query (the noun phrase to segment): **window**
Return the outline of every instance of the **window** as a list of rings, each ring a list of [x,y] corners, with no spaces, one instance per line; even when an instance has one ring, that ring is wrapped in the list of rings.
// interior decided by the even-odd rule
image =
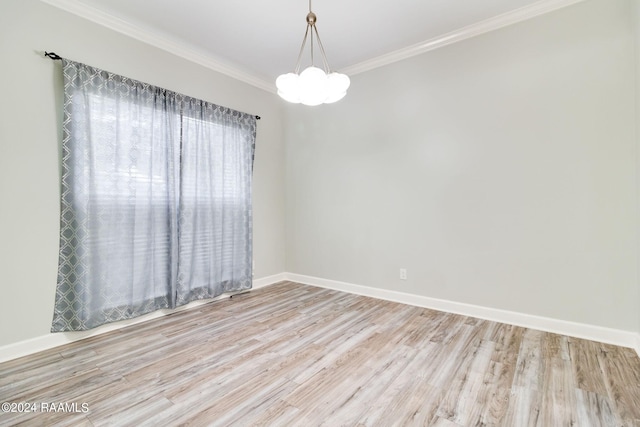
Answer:
[[[222,292],[251,288],[252,238],[251,179],[256,127],[255,117],[67,60],[63,60],[65,88],[61,230],[59,271],[52,331],[83,330],[108,322],[129,318],[161,308],[170,308],[197,299],[214,297]]]

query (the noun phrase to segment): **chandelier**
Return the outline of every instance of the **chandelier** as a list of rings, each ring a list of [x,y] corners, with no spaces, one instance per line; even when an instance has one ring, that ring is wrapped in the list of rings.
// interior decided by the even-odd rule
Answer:
[[[316,27],[317,16],[311,11],[311,0],[309,0],[309,12],[306,17],[307,26],[294,72],[280,75],[276,80],[277,92],[280,97],[289,102],[313,106],[325,103],[333,103],[343,98],[351,82],[347,75],[330,71],[325,52]],[[310,35],[310,43],[311,65],[300,73],[301,60],[307,39]],[[314,33],[321,54],[324,70],[314,66]]]

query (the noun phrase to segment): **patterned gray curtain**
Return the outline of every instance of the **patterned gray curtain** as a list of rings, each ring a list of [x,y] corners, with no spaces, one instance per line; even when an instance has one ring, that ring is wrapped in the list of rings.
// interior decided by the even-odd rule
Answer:
[[[162,308],[172,308],[196,299],[211,298],[225,292],[250,289],[252,281],[252,221],[251,188],[257,119],[253,116],[198,100],[69,60],[63,60],[64,104],[60,245],[58,278],[52,332],[89,329],[105,323],[131,318]]]

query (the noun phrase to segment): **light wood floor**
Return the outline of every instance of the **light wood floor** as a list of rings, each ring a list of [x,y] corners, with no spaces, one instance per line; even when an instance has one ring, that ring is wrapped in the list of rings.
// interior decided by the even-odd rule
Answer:
[[[640,360],[633,350],[549,333],[291,283],[285,282],[272,286],[30,356],[0,364],[0,402],[65,403],[88,404],[87,413],[0,413],[0,425],[170,426],[174,425],[381,426],[429,425],[434,426],[640,426]]]

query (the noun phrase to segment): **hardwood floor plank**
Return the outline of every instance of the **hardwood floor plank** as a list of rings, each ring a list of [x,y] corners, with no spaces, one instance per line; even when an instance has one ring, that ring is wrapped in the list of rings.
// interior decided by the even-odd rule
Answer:
[[[530,330],[526,330],[523,334],[523,338],[517,356],[516,368],[514,373],[513,386],[536,391],[541,390],[542,376],[544,372],[543,357],[541,348],[545,333],[540,331]]]
[[[577,425],[577,403],[575,383],[571,363],[558,357],[552,357],[546,361],[546,366],[541,393],[540,426],[554,425],[571,426]],[[553,343],[554,349],[557,342],[554,335],[550,341]],[[554,353],[560,356],[560,353]]]
[[[482,411],[488,404],[485,394],[481,392],[486,386],[483,380],[486,371],[490,364],[495,343],[485,342],[478,343],[471,348],[461,362],[453,377],[447,393],[438,409],[437,416],[461,425],[470,425],[480,418]]]
[[[409,366],[419,351],[405,346],[397,346],[389,350],[380,349],[374,357],[369,359],[363,366],[364,374],[356,371],[349,374],[343,382],[341,389],[345,390],[341,397],[331,401],[327,406],[321,418],[314,417],[314,412],[311,413],[310,421],[317,419],[323,419],[323,425],[328,426],[341,425],[354,425],[368,412],[374,402],[378,401],[382,397],[391,397],[387,392],[391,383]],[[383,364],[379,363],[379,358],[384,358],[388,361]]]
[[[448,344],[441,344],[440,350],[437,354],[434,360],[434,364],[428,368],[426,373],[429,383],[440,388],[448,388],[458,371],[465,368],[471,361],[465,357],[473,353],[475,346],[479,341],[479,337],[475,337],[473,332],[473,327],[460,323],[458,328],[455,328],[455,333],[450,334],[451,340]]]
[[[358,425],[428,425],[429,421],[433,419],[440,402],[446,391],[433,386],[428,382],[429,376],[426,368],[434,362],[434,356],[440,351],[441,345],[434,343],[428,342],[421,346],[414,357],[387,388],[386,392],[381,394],[370,405],[367,411],[361,415]]]
[[[243,419],[244,425],[258,427],[281,427],[290,426],[294,425],[292,420],[298,417],[299,410],[280,399],[278,399],[268,407],[264,408],[263,412],[257,411],[251,416],[249,416]]]
[[[579,389],[601,395],[606,395],[607,391],[603,375],[598,358],[600,347],[599,343],[571,338],[569,341],[569,347],[573,370],[576,381],[576,385]]]
[[[436,417],[430,425],[434,427],[463,427],[463,425],[455,423],[449,420],[443,418],[437,417]]]
[[[180,312],[36,354],[0,364],[0,398],[3,402],[88,403],[88,412],[42,412],[34,413],[0,412],[0,425],[109,426],[171,425],[218,426],[491,426],[640,426],[640,359],[633,350],[524,328],[283,281],[272,286],[222,299]]]
[[[62,359],[59,348],[57,349],[51,349],[47,350],[27,356],[25,356],[1,363],[3,376],[0,379],[0,386],[11,383],[9,376],[16,373],[21,373],[33,370],[43,366],[47,366],[56,361]]]
[[[309,364],[299,373],[292,379],[299,384],[305,384],[313,377],[320,375],[330,375],[332,370],[360,356],[365,351],[365,347],[360,345],[367,340],[371,340],[378,337],[372,335],[375,330],[375,326],[371,326],[358,329],[354,329],[348,339],[345,334],[341,334],[342,339],[337,339],[329,346],[318,344],[324,348],[323,354],[316,360]],[[369,353],[364,353],[365,356]]]
[[[617,418],[622,424],[640,425],[640,384],[635,381],[635,377],[640,366],[640,362],[636,359],[632,366],[636,370],[635,374],[630,372],[627,365],[622,362],[626,359],[620,349],[614,346],[602,344],[601,350],[598,354],[599,363],[603,373],[608,395],[616,409]]]
[[[511,389],[507,408],[502,425],[504,427],[511,427],[515,426],[530,427],[543,426],[540,422],[541,416],[541,399],[538,391],[530,388],[514,385]]]
[[[169,400],[156,394],[152,396],[143,398],[139,397],[127,404],[117,411],[107,410],[93,413],[87,416],[88,420],[96,427],[125,426],[138,426],[142,425],[150,418],[159,412],[174,406]]]
[[[593,392],[581,390],[577,390],[576,394],[577,402],[577,425],[580,426],[606,427],[610,426],[621,425],[619,420],[616,419],[610,400],[606,397]]]

